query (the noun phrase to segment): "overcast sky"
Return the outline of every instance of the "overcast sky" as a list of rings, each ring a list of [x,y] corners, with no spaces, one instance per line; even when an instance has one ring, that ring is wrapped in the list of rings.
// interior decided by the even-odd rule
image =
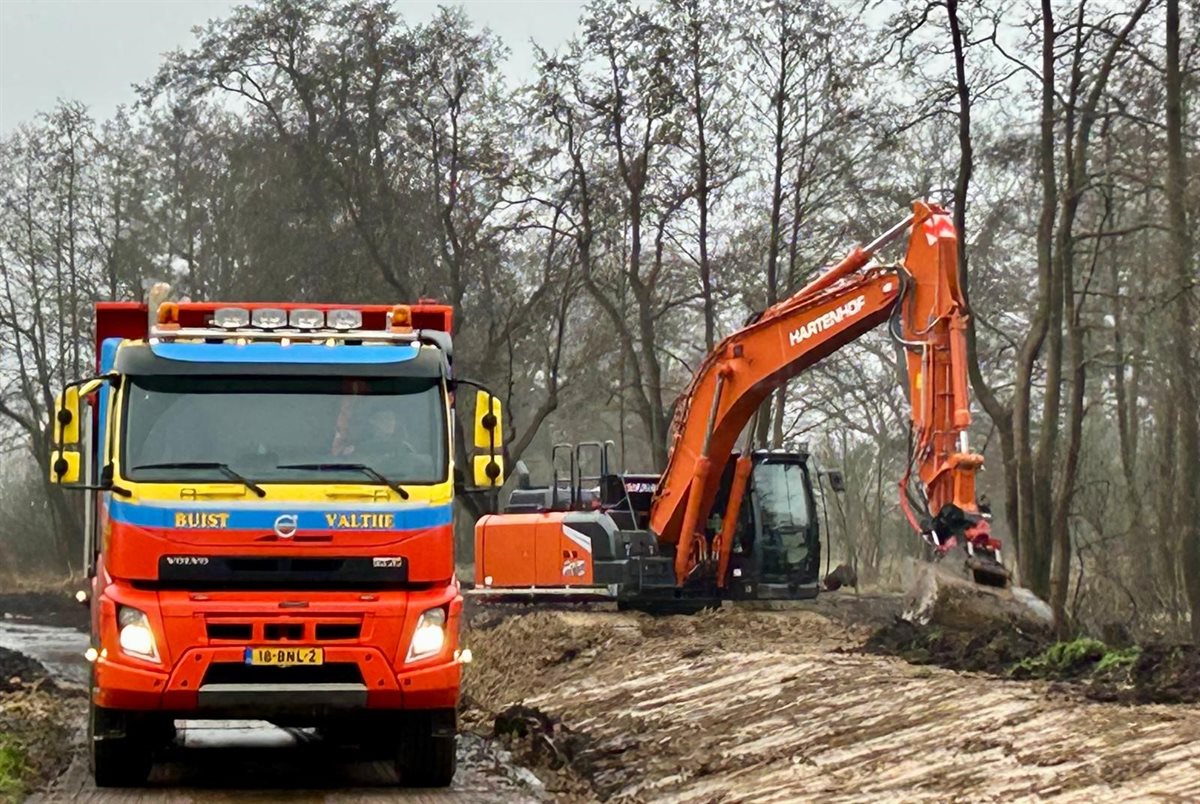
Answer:
[[[52,107],[58,98],[79,100],[88,105],[97,118],[109,117],[118,105],[135,99],[131,85],[153,75],[162,53],[192,42],[191,28],[221,16],[238,3],[222,0],[0,0],[0,133]],[[513,51],[507,72],[514,78],[526,74],[532,62],[531,37],[544,47],[555,47],[571,36],[584,2],[578,0],[445,0],[440,3],[421,0],[397,0],[396,6],[408,21],[428,18],[439,5],[463,5],[472,19],[498,33]]]

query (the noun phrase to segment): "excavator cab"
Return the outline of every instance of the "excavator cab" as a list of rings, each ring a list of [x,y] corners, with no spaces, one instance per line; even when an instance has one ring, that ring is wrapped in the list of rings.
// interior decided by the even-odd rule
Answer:
[[[810,599],[818,595],[821,551],[820,532],[807,453],[781,450],[759,450],[751,454],[752,466],[734,535],[730,565],[729,593],[736,599]],[[718,533],[728,505],[734,467],[737,457],[735,453],[727,463],[707,530],[710,540]]]

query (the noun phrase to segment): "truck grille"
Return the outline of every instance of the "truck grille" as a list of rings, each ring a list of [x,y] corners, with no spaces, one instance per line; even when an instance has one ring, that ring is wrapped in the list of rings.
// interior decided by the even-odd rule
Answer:
[[[192,591],[203,589],[275,589],[293,591],[305,589],[390,588],[404,587],[408,579],[408,561],[399,557],[391,557],[381,562],[378,558],[362,556],[338,557],[282,556],[199,556],[174,555],[160,557],[158,572],[159,584],[164,588],[185,588]]]
[[[357,640],[361,633],[361,623],[316,623],[316,637],[317,641]]]
[[[248,623],[224,623],[208,622],[207,627],[207,636],[210,641],[249,641],[252,637],[252,625]]]
[[[303,623],[269,623],[264,625],[264,640],[269,641],[298,641],[303,639],[305,628]]]
[[[361,637],[362,619],[336,618],[331,620],[274,622],[262,620],[254,621],[242,621],[208,620],[205,625],[208,642],[235,642],[243,644],[253,642],[318,642],[355,641]]]

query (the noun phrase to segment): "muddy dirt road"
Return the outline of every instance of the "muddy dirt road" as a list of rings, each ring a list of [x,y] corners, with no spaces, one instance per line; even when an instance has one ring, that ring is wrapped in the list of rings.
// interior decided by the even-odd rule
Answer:
[[[186,723],[180,743],[154,772],[150,789],[105,792],[93,788],[80,758],[39,801],[387,800],[391,799],[497,801],[1006,801],[1052,797],[1061,801],[1200,800],[1200,706],[1129,706],[1089,702],[1074,688],[952,672],[859,651],[869,631],[892,615],[888,601],[832,596],[814,606],[772,612],[736,608],[689,617],[652,618],[638,614],[567,609],[536,612],[520,608],[476,610],[464,638],[476,655],[467,676],[459,775],[451,792],[398,791],[386,766],[337,755],[308,732],[276,729],[266,724]],[[39,640],[0,624],[0,645],[18,639],[34,653],[40,644],[61,657],[67,635],[56,631]]]
[[[458,772],[451,790],[407,790],[396,787],[392,768],[383,762],[355,762],[353,757],[337,754],[308,732],[277,729],[268,724],[223,722],[185,727],[176,747],[156,766],[146,789],[95,789],[81,756],[49,791],[31,798],[30,802],[181,802],[295,801],[300,802],[344,801],[483,802],[538,802],[540,785],[532,775],[523,776],[491,743],[471,734],[460,739]]]

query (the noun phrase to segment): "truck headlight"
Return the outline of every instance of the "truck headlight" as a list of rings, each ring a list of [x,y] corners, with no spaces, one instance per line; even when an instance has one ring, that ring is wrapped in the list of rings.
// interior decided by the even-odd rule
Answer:
[[[405,663],[429,657],[438,654],[442,649],[445,643],[445,631],[446,613],[443,608],[433,608],[421,614],[414,631]]]
[[[118,611],[119,644],[123,652],[129,655],[154,661],[159,659],[155,639],[148,619],[144,612],[128,606],[119,606]]]

